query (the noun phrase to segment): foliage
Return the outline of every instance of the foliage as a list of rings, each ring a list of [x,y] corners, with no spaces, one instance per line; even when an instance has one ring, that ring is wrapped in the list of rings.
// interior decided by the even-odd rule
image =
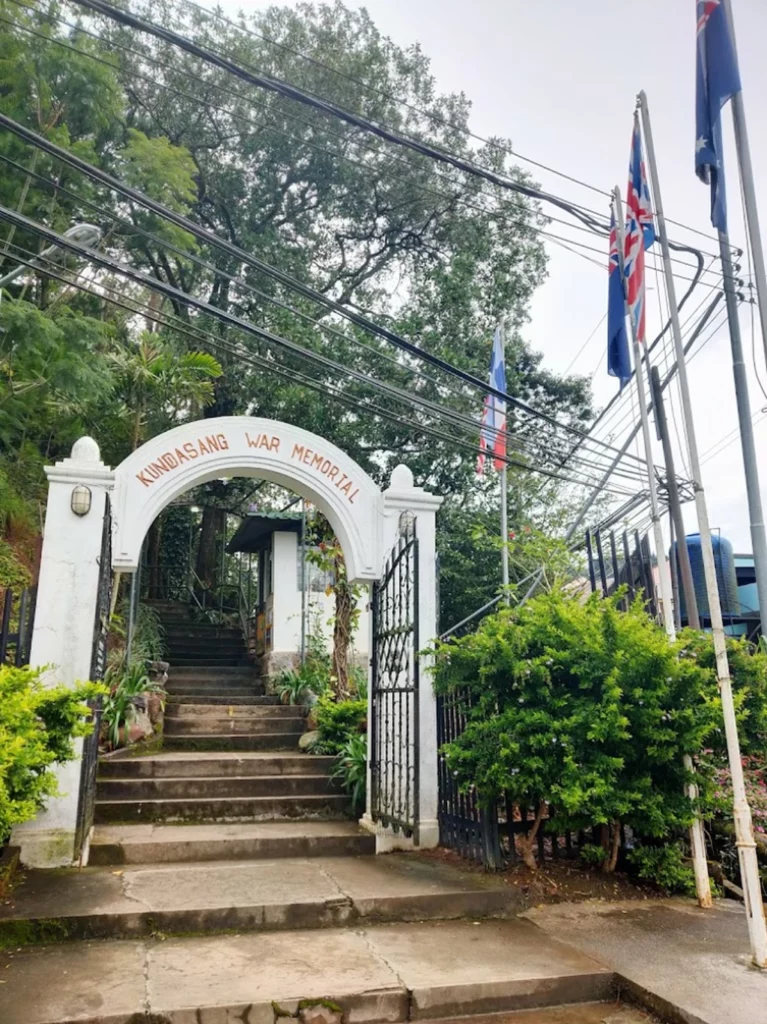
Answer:
[[[579,848],[579,858],[586,864],[592,867],[603,867],[609,852],[602,846],[591,843],[588,843]]]
[[[315,710],[319,735],[318,744],[313,748],[314,752],[337,755],[342,753],[349,740],[364,733],[367,716],[367,700],[358,700],[336,701],[330,693],[320,697]]]
[[[443,750],[463,790],[475,787],[481,799],[491,801],[505,791],[515,804],[538,807],[537,826],[542,822],[545,803],[556,808],[551,827],[575,830],[603,825],[608,856],[605,870],[613,870],[617,859],[620,825],[629,825],[639,837],[665,838],[688,826],[695,810],[684,790],[683,754],[697,755],[714,727],[718,707],[708,692],[708,674],[691,659],[678,659],[674,647],[636,601],[627,613],[617,610],[622,594],[605,601],[594,595],[584,605],[555,589],[514,610],[503,608],[483,621],[475,633],[437,647],[436,689],[465,695],[466,731]]]
[[[344,790],[350,795],[353,813],[358,816],[363,812],[365,805],[367,778],[367,735],[356,733],[350,736],[340,751],[330,776],[340,783]]]
[[[104,683],[108,691],[103,703],[102,714],[102,724],[111,748],[116,749],[120,744],[120,729],[127,724],[129,718],[135,708],[142,703],[146,695],[154,693],[165,695],[165,691],[159,683],[150,679],[142,663],[133,663],[125,667],[110,668],[105,675]]]
[[[125,346],[109,354],[116,378],[116,390],[124,405],[126,419],[130,420],[130,446],[133,451],[144,438],[148,415],[153,414],[157,432],[168,428],[178,421],[182,410],[187,409],[192,418],[199,414],[200,408],[210,404],[214,397],[213,380],[222,374],[221,365],[211,354],[197,351],[178,352],[158,334],[143,332],[136,345]]]
[[[86,702],[103,692],[103,688],[90,682],[71,688],[62,686],[46,688],[41,681],[39,670],[24,668],[19,669],[3,665],[0,669],[0,844],[7,838],[13,826],[33,817],[49,797],[57,794],[57,782],[51,765],[71,760],[75,755],[73,738],[88,735],[92,727],[91,712]]]
[[[763,639],[756,645],[750,643],[744,638],[728,637],[726,643],[742,754],[763,755],[767,748],[767,648]],[[707,671],[710,692],[713,699],[718,700],[718,689],[713,641],[709,634],[686,629],[680,634],[678,648],[682,657],[692,658]],[[727,753],[722,723],[718,722],[709,742],[712,748],[723,757]]]
[[[359,602],[363,592],[362,587],[349,582],[345,558],[339,540],[334,536],[330,525],[324,517],[318,514],[311,521],[309,543],[306,554],[307,560],[327,574],[331,582],[327,586],[326,595],[334,594],[332,667],[331,684],[339,699],[348,699],[352,694],[353,685],[350,680],[349,653],[358,624],[360,615]]]
[[[14,550],[8,542],[0,538],[0,592],[9,588],[16,594],[31,583],[31,573],[19,560]]]
[[[281,672],[277,682],[277,692],[282,703],[292,705],[305,704],[313,697],[318,697],[328,689],[328,678],[317,677],[305,664],[297,669],[286,669]]]
[[[161,660],[165,652],[164,631],[158,612],[150,605],[139,602],[135,618],[133,638],[131,646],[130,666],[137,665],[145,670],[147,663]],[[119,671],[125,667],[127,652],[127,632],[129,596],[120,601],[119,611],[110,618],[110,643],[109,664],[111,669]]]
[[[628,859],[641,879],[651,882],[669,894],[680,893],[690,897],[696,897],[696,888],[693,867],[685,859],[683,850],[680,843],[666,843],[662,845],[640,845],[628,852]]]
[[[767,840],[767,758],[764,753],[760,756],[743,757],[742,761],[746,791],[746,797],[751,809],[754,832]],[[728,765],[714,762],[713,767],[715,788],[714,795],[716,810],[721,819],[731,824],[733,819],[733,798],[731,774]]]

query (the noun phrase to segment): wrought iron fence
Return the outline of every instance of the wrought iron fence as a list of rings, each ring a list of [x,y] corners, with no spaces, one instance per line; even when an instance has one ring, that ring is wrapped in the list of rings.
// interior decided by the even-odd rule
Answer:
[[[82,861],[94,819],[102,707],[101,697],[97,697],[90,705],[93,718],[93,729],[83,742],[75,840],[75,857]],[[100,681],[104,678],[107,666],[107,641],[109,629],[112,591],[111,536],[111,515],[110,500],[107,496],[102,531],[102,542],[99,563],[99,576],[92,646],[91,671],[91,680]]]
[[[457,690],[448,694],[438,695],[437,702],[438,779],[438,817],[440,833],[440,844],[493,870],[499,870],[521,859],[518,838],[529,835],[535,824],[536,809],[515,805],[505,793],[497,800],[483,805],[475,791],[462,791],[443,751],[444,746],[459,737],[465,730],[471,710],[470,692]],[[537,857],[539,862],[575,856],[585,840],[581,833],[553,834],[547,827],[553,813],[549,807],[537,835]],[[441,635],[440,639],[460,638],[476,630],[485,617],[495,611],[502,599],[500,595]]]
[[[419,686],[418,659],[418,545],[414,524],[407,522],[390,555],[382,579],[373,586],[372,614],[373,619],[372,684],[373,727],[370,763],[372,788],[371,807],[374,820],[414,838],[418,844],[419,806],[418,740],[419,726],[418,690]]]
[[[16,594],[8,588],[4,593],[2,612],[0,616],[0,664],[9,664],[20,667],[29,663],[37,591],[36,587],[29,587]]]

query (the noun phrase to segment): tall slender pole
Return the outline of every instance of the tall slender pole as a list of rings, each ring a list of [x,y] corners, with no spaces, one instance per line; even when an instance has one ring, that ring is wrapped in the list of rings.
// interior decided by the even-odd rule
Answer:
[[[735,138],[753,263],[754,277],[757,293],[764,350],[767,358],[767,274],[765,268],[765,259],[756,197],[754,176],[747,130],[743,94],[740,90],[732,96],[732,108]],[[724,5],[728,20],[733,49],[737,53],[731,0],[724,0]]]
[[[665,545],[662,530],[648,413],[642,351],[637,337],[635,319],[629,314],[633,345],[638,399],[649,485],[652,525],[657,556],[660,590],[664,628],[671,639],[675,639],[675,631],[671,598],[671,585],[669,569],[665,554]],[[618,246],[619,266],[625,294],[626,288],[624,269],[625,242],[623,210],[620,190],[617,186],[614,191],[615,216],[619,242]]]
[[[683,412],[701,544],[701,549],[716,659],[716,668],[722,705],[733,792],[733,813],[745,906],[753,961],[759,967],[767,967],[767,932],[750,807],[747,801],[720,601],[706,500],[701,478],[700,464],[676,296],[650,120],[646,95],[642,92],[639,99],[659,233],[678,369]]]
[[[500,473],[500,522],[502,546],[502,583],[504,590],[504,599],[506,603],[510,602],[509,586],[508,515],[508,493],[507,462],[504,461]],[[501,324],[501,341],[505,359],[505,329]],[[506,449],[507,433],[504,429],[504,449]]]
[[[738,416],[754,559],[756,582],[763,633],[767,632],[764,627],[767,620],[767,539],[762,502],[746,367],[743,350],[737,299],[728,235],[719,232],[720,246],[732,357]]]
[[[655,417],[662,445],[668,481],[669,504],[677,541],[676,552],[687,614],[688,625],[695,630],[700,629],[700,623],[691,565],[685,535],[685,531],[680,498],[675,472],[674,462],[658,367],[653,367],[651,371],[651,392]]]

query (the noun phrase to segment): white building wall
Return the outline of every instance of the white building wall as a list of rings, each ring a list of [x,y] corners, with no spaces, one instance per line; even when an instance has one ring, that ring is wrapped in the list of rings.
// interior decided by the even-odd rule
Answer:
[[[301,651],[301,629],[302,601],[300,585],[299,540],[297,533],[285,531],[277,531],[272,536],[272,557],[273,591],[270,600],[272,611],[272,651],[276,654],[295,653]],[[332,619],[335,611],[334,595],[327,596],[323,591],[313,591],[306,587],[307,635],[317,622],[331,650],[333,629]],[[369,595],[366,587],[358,602],[360,612],[352,650],[358,659],[367,657],[369,652]]]

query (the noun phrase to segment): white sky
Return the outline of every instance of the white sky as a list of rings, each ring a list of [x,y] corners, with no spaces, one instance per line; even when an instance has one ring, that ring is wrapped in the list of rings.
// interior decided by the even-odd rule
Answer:
[[[695,0],[586,0],[578,5],[567,0],[407,0],[345,0],[352,7],[366,7],[381,30],[402,46],[420,42],[442,91],[464,91],[473,103],[472,128],[480,134],[508,136],[518,152],[608,191],[617,183],[625,191],[635,94],[643,87],[649,96],[666,216],[710,233],[708,191],[694,175],[694,98]],[[549,243],[550,276],[535,298],[525,335],[553,370],[564,371],[606,312],[607,278],[604,270]],[[767,3],[763,0],[732,0],[762,225],[767,225],[767,136],[763,114],[767,97]],[[728,333],[724,328],[715,334],[689,368],[700,452],[704,453],[737,426]],[[740,550],[751,550],[740,446],[737,439],[719,455],[703,463],[711,522]],[[603,324],[572,368],[572,372],[593,373],[596,404],[601,407],[614,393],[618,383],[605,373],[605,328]],[[745,243],[730,114],[725,111],[731,240],[742,247]],[[606,199],[532,167],[543,187],[596,209],[606,209]],[[751,321],[748,313],[742,318],[753,413],[756,417],[767,402],[756,382],[751,354]],[[767,502],[767,417],[756,426],[757,453],[761,464],[763,501]],[[652,338],[660,322],[654,275],[649,275],[648,336]],[[755,346],[760,377],[767,389],[767,374],[757,316]],[[268,4],[219,0],[226,11],[260,8]],[[715,241],[698,238],[701,248],[714,252]],[[672,234],[688,242],[696,237],[671,228]],[[688,529],[695,530],[691,506],[687,508]],[[678,293],[684,292],[686,282],[677,281]]]

